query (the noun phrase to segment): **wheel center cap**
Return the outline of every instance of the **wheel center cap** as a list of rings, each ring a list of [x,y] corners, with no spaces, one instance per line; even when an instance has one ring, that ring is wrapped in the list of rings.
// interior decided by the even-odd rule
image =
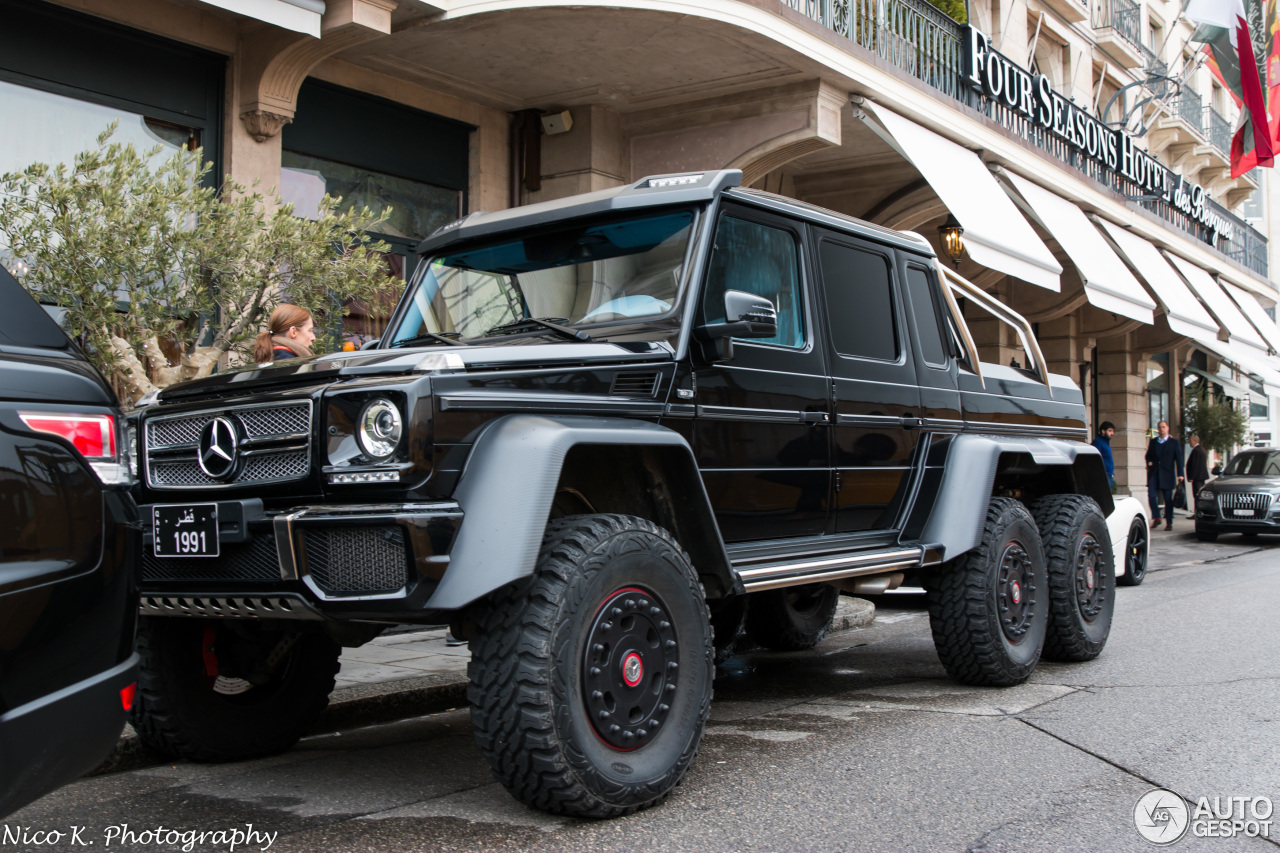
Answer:
[[[1094,571],[1092,568],[1086,569],[1086,581],[1088,589],[1093,589],[1095,584]]]
[[[1020,604],[1022,595],[1020,583],[1016,581],[1012,583],[1011,596],[1014,604]]]
[[[624,683],[629,687],[635,687],[641,682],[643,675],[643,663],[639,655],[634,652],[630,652],[623,657],[622,666],[622,672]]]

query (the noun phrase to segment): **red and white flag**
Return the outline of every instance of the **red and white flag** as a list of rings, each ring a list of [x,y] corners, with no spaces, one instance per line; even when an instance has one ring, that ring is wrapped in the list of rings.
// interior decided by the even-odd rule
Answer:
[[[1192,36],[1192,40],[1206,43],[1215,59],[1219,76],[1242,104],[1249,121],[1237,131],[1232,146],[1232,175],[1243,174],[1246,157],[1250,165],[1269,167],[1273,165],[1276,146],[1266,103],[1268,85],[1266,64],[1271,52],[1272,35],[1266,21],[1264,0],[1190,0],[1185,11],[1186,17],[1199,25]]]

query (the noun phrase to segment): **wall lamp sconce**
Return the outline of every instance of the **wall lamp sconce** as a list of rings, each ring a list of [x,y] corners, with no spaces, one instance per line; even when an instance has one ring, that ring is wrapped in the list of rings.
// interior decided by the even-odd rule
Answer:
[[[965,251],[962,237],[964,229],[953,215],[949,214],[946,221],[938,230],[945,253],[950,258],[957,269]]]

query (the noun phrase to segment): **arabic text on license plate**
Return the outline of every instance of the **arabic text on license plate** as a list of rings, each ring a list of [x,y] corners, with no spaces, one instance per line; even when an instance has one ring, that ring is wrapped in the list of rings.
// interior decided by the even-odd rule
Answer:
[[[156,557],[219,557],[218,519],[216,503],[205,504],[153,506],[154,553]]]

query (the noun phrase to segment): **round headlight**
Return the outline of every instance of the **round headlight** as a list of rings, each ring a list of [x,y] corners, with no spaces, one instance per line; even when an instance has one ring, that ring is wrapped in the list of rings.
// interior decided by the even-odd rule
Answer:
[[[357,439],[363,454],[373,462],[382,462],[388,460],[395,452],[402,436],[402,420],[399,410],[391,401],[379,398],[371,401],[365,406],[360,415],[357,428]]]

